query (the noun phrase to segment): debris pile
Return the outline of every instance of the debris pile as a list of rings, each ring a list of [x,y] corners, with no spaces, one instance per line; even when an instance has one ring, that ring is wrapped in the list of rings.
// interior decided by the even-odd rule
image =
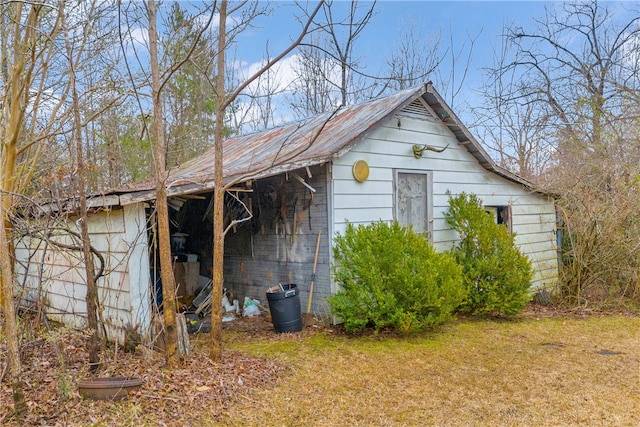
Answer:
[[[187,330],[191,334],[211,331],[212,291],[212,281],[210,278],[198,293],[184,313],[187,324]],[[221,301],[223,312],[222,322],[226,323],[234,321],[239,317],[250,317],[262,315],[263,309],[259,300],[245,297],[242,307],[231,291],[225,288],[223,291],[222,301]]]

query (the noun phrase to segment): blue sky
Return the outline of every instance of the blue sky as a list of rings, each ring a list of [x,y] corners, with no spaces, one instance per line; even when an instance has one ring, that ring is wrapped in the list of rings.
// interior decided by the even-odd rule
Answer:
[[[457,38],[463,38],[467,33],[475,35],[481,33],[482,46],[490,46],[501,30],[504,24],[530,25],[534,16],[542,17],[545,5],[560,4],[557,2],[527,1],[400,1],[383,0],[376,3],[377,12],[358,43],[373,52],[392,47],[400,25],[405,25],[412,20],[427,32],[442,31],[448,34],[450,27],[454,28]],[[287,2],[275,2],[274,6],[278,8],[272,16],[261,21],[254,32],[268,36],[273,48],[285,43],[289,37],[294,35],[299,26],[292,18],[292,9]],[[349,1],[336,1],[338,5],[348,7]],[[361,2],[364,6],[370,3]]]
[[[477,69],[490,64],[493,47],[499,44],[499,36],[504,25],[519,25],[530,28],[533,17],[543,17],[544,7],[561,3],[557,2],[527,1],[396,1],[386,0],[376,3],[376,14],[358,41],[358,50],[368,61],[375,62],[375,57],[381,57],[392,49],[398,37],[399,30],[413,22],[426,38],[440,33],[442,44],[449,46],[449,37],[453,34],[454,48],[459,49],[472,38],[478,37],[473,53],[473,66]],[[248,55],[243,58],[248,61],[260,60],[262,54],[265,40],[269,40],[270,49],[272,53],[285,46],[290,39],[296,36],[299,25],[292,17],[293,8],[286,2],[275,2],[274,6],[278,8],[270,18],[260,20],[256,28],[248,35],[250,43],[243,43],[243,52]],[[349,1],[337,1],[338,6],[348,7]],[[364,6],[369,3],[361,2]]]
[[[399,27],[413,20],[427,33],[436,32],[441,32],[443,38],[441,42],[447,44],[451,29],[453,31],[454,43],[461,44],[469,37],[479,37],[475,56],[477,60],[490,59],[486,56],[491,54],[491,46],[497,42],[504,24],[530,25],[532,16],[541,16],[545,4],[551,5],[549,2],[515,1],[508,2],[488,1],[382,1],[376,4],[379,13],[374,19],[363,40],[369,44],[374,53],[379,46],[386,50],[392,48],[395,36]]]
[[[456,108],[464,110],[464,105],[476,102],[478,89],[482,86],[482,69],[492,65],[494,48],[500,46],[500,36],[504,25],[515,25],[531,28],[534,17],[543,18],[545,6],[552,7],[560,2],[525,1],[395,1],[386,0],[376,3],[376,14],[357,42],[357,54],[367,64],[367,71],[373,73],[377,71],[398,40],[400,29],[413,24],[422,36],[431,41],[439,36],[442,50],[450,48],[453,52],[463,52],[456,65],[456,78],[460,78],[466,66],[466,57],[470,52],[471,58],[464,88],[456,98]],[[248,65],[262,60],[267,40],[271,55],[278,53],[293,39],[297,37],[301,25],[293,19],[294,7],[288,2],[274,2],[276,10],[272,16],[257,21],[254,28],[239,39],[239,58]],[[447,57],[442,64],[442,70],[447,73],[451,68],[451,58]],[[447,89],[436,85],[436,89],[448,100]],[[337,1],[337,6],[348,8],[349,1]],[[469,52],[471,39],[476,39],[473,49]],[[431,77],[435,84],[439,79]],[[363,6],[370,3],[362,2]]]
[[[471,53],[470,70],[465,79],[469,90],[479,88],[482,82],[481,77],[482,69],[492,65],[495,47],[499,50],[501,34],[505,25],[515,25],[529,27],[533,25],[532,18],[544,16],[544,5],[551,6],[553,2],[513,1],[508,2],[500,1],[383,1],[378,3],[379,13],[368,34],[367,41],[370,45],[370,50],[373,56],[379,47],[385,52],[392,49],[395,41],[393,35],[399,26],[413,19],[423,28],[428,38],[432,32],[441,35],[440,43],[455,52],[464,52],[456,65],[456,75],[461,76],[466,63],[466,53]],[[448,57],[442,64],[445,70],[451,67],[451,61]],[[471,39],[476,39],[472,48]],[[445,88],[435,88],[441,92]]]

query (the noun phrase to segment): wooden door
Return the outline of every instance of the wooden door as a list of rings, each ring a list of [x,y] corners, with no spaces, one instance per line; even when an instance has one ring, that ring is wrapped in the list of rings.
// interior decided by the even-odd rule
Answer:
[[[420,233],[425,233],[429,239],[431,234],[430,177],[430,173],[397,172],[396,177],[396,207],[395,212],[397,221],[402,225],[407,226],[411,225],[414,231]]]

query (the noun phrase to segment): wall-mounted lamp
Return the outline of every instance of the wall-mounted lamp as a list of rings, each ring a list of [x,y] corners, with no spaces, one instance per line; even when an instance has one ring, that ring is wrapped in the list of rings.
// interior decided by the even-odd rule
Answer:
[[[448,148],[449,144],[448,144],[443,148],[440,149],[427,145],[420,146],[416,144],[412,146],[413,154],[416,159],[418,159],[422,157],[425,151],[432,151],[438,153],[440,153],[444,151]]]

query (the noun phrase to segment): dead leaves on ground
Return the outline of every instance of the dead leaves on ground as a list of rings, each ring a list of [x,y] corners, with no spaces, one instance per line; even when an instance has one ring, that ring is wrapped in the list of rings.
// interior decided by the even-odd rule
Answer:
[[[29,411],[23,420],[17,420],[12,415],[12,390],[7,377],[0,384],[0,425],[14,426],[35,425],[59,426],[164,425],[170,426],[208,424],[215,423],[228,405],[251,396],[252,389],[273,387],[278,380],[285,375],[288,368],[278,362],[250,357],[238,352],[224,352],[221,363],[213,363],[206,354],[206,335],[198,338],[201,349],[188,356],[180,368],[170,371],[164,368],[164,355],[140,346],[135,353],[124,353],[121,348],[108,348],[102,352],[102,365],[97,376],[131,376],[140,378],[145,382],[141,388],[120,401],[96,401],[80,397],[76,384],[77,380],[90,377],[88,369],[88,356],[84,343],[87,337],[82,332],[64,329],[55,332],[54,336],[45,330],[35,334],[21,345],[24,389]],[[6,363],[6,343],[0,343],[0,367]],[[268,327],[254,320],[257,334],[268,334]]]

